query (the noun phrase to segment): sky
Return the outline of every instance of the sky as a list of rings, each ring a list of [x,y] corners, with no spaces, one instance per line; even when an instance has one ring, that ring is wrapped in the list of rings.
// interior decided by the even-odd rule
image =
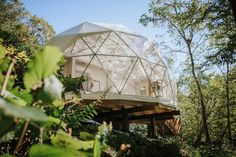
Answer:
[[[162,28],[155,28],[151,25],[147,27],[145,27],[141,24],[139,22],[141,15],[148,12],[148,4],[151,0],[22,0],[27,10],[33,14],[46,20],[50,24],[54,27],[56,34],[60,33],[70,28],[78,25],[84,22],[92,22],[114,24],[121,24],[127,27],[135,32],[148,38],[157,41],[157,43],[165,42],[169,45],[172,45],[170,37],[166,34],[166,30]],[[162,58],[165,50],[161,49],[161,51]],[[171,69],[178,72],[178,67],[177,70]],[[179,64],[179,62],[176,63]]]
[[[44,19],[52,25],[57,33],[59,33],[72,27],[80,24],[84,22],[96,22],[100,23],[121,24],[142,35],[153,40],[157,40],[158,39],[154,36],[158,33],[157,29],[151,27],[145,27],[139,23],[139,19],[143,13],[148,12],[148,4],[149,0],[22,0],[27,10],[28,10],[33,14]],[[162,33],[159,31],[160,35]]]

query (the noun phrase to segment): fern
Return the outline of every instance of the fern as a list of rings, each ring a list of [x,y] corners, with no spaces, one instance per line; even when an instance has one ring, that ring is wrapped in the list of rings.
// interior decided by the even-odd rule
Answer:
[[[97,100],[92,103],[88,105],[86,105],[82,104],[80,100],[75,100],[70,103],[66,105],[65,104],[64,113],[65,113],[63,118],[66,123],[74,125],[77,124],[79,127],[83,121],[92,119],[98,114],[96,110],[102,105],[102,98],[103,100],[109,91],[111,89],[109,88],[103,92]]]

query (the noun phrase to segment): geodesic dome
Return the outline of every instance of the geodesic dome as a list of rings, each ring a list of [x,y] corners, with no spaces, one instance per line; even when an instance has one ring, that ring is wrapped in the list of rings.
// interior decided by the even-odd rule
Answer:
[[[107,88],[111,87],[110,92],[122,95],[130,95],[156,97],[167,104],[176,104],[176,92],[175,83],[170,78],[167,66],[161,57],[157,49],[157,44],[121,25],[115,25],[86,22],[65,31],[59,34],[52,39],[49,44],[58,46],[63,51],[67,61],[64,70],[65,75],[70,75],[73,77],[77,77],[84,76],[86,81],[83,84],[84,93],[92,93],[102,91]]]

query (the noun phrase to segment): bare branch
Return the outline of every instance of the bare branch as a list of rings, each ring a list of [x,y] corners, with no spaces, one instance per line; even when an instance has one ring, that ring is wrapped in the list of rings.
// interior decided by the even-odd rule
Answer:
[[[5,93],[8,81],[13,68],[15,62],[13,59],[12,62],[10,64],[7,72],[4,80],[0,94],[2,97],[4,93]]]
[[[22,143],[24,137],[29,124],[29,119],[25,124],[22,132],[20,138],[14,151],[14,154],[16,154],[18,150]]]
[[[205,43],[208,39],[204,39],[200,44],[201,39],[202,41],[203,36],[202,35],[196,44],[196,47],[194,48],[192,52],[194,53],[196,51],[198,47]]]

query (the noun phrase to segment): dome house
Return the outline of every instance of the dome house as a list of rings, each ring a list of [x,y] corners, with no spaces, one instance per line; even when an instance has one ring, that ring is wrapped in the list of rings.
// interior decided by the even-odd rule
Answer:
[[[136,123],[147,124],[149,129],[149,134],[154,135],[157,133],[166,134],[175,134],[179,132],[180,128],[180,119],[175,116],[180,114],[176,107],[177,102],[176,97],[176,83],[171,79],[167,64],[161,57],[156,43],[136,33],[122,25],[117,25],[97,23],[86,22],[65,31],[57,35],[51,40],[49,44],[59,47],[67,60],[63,72],[65,76],[79,77],[83,76],[85,80],[82,85],[83,89],[81,97],[86,102],[91,102],[99,98],[102,92],[107,89],[110,89],[103,101],[101,112],[95,119],[100,120],[113,121],[114,128],[127,131],[130,123]]]

